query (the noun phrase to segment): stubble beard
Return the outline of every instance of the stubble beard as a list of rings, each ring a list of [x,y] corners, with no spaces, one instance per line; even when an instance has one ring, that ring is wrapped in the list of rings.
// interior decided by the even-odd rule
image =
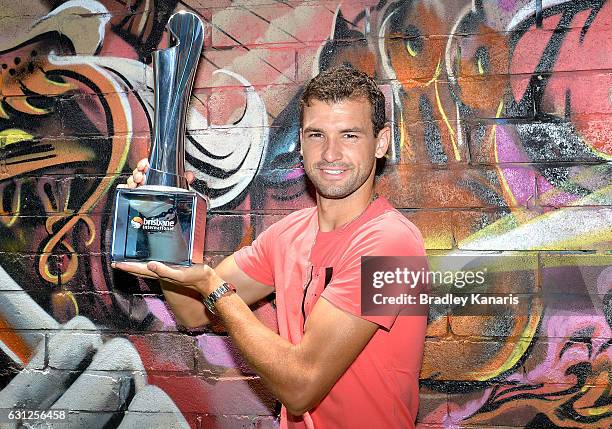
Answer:
[[[322,197],[329,199],[341,199],[350,195],[360,188],[369,177],[373,165],[360,171],[353,166],[339,165],[327,165],[315,164],[305,168],[305,173],[314,186],[318,194]],[[337,183],[329,182],[319,176],[321,173],[319,168],[344,168],[348,166],[349,177],[345,179],[342,183]]]

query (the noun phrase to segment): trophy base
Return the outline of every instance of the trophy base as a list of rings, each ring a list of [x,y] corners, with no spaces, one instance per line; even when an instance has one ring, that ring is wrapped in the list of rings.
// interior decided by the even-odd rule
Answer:
[[[179,188],[158,186],[145,186],[134,189],[121,188],[117,189],[113,222],[113,233],[111,247],[111,259],[115,262],[129,261],[136,262],[158,261],[173,265],[190,265],[195,262],[202,262],[207,203],[193,191]]]

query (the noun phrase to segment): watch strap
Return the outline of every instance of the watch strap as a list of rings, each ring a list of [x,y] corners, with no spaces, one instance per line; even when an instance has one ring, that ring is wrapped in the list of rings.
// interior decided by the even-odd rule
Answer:
[[[216,303],[219,299],[228,294],[236,292],[236,288],[232,285],[224,281],[220,286],[216,288],[213,292],[202,300],[203,303],[206,307],[212,314],[216,314],[215,311],[216,307]]]

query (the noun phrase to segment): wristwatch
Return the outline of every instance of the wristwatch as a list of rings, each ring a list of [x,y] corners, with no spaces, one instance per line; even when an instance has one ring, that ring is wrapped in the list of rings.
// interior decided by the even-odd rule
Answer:
[[[235,293],[237,289],[232,285],[226,282],[224,282],[209,295],[201,300],[206,307],[212,314],[216,314],[215,311],[215,305],[218,300],[222,297],[228,294]]]

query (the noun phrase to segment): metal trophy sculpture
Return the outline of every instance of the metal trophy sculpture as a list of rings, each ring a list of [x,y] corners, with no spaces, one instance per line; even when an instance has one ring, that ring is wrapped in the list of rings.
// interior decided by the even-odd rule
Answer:
[[[154,94],[154,135],[144,187],[133,189],[122,188],[117,190],[114,215],[111,257],[113,261],[144,261],[155,260],[171,264],[186,265],[202,261],[207,203],[190,189],[184,176],[185,150],[184,140],[187,110],[197,67],[203,46],[204,26],[198,16],[188,12],[178,12],[170,17],[167,27],[169,35],[169,48],[153,52]]]

